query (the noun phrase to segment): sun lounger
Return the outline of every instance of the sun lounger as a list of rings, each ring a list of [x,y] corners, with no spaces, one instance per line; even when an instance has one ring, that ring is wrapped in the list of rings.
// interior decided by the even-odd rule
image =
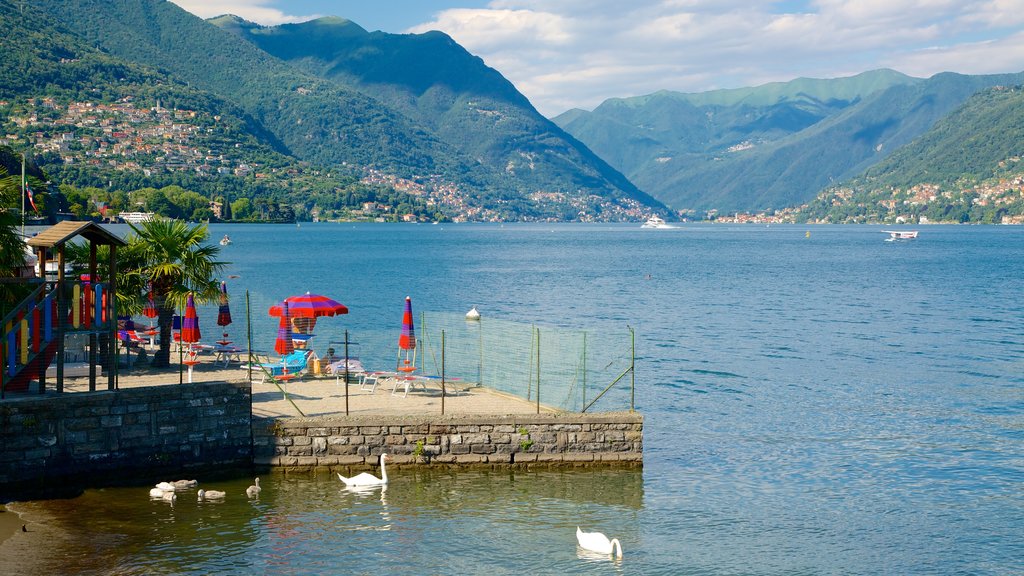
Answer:
[[[276,379],[286,374],[294,376],[299,374],[307,369],[308,365],[308,361],[311,351],[307,350],[297,350],[275,362],[268,362],[256,363],[251,366],[260,369],[264,376],[261,383],[268,377]]]

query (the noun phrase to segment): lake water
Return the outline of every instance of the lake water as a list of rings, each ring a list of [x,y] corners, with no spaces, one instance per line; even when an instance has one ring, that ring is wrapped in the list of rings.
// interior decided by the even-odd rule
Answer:
[[[274,323],[264,310],[284,296],[310,291],[331,296],[347,304],[351,313],[331,326],[358,334],[398,325],[402,300],[409,294],[419,310],[464,312],[474,305],[487,317],[610,331],[633,326],[637,337],[637,407],[645,416],[645,464],[642,471],[395,471],[386,493],[351,494],[329,475],[266,475],[258,503],[241,497],[248,477],[206,484],[233,494],[224,504],[199,504],[184,496],[174,507],[148,500],[144,487],[91,490],[74,500],[21,503],[19,508],[49,514],[70,529],[51,557],[41,553],[32,573],[134,574],[482,574],[1024,574],[1024,237],[1022,227],[922,227],[919,240],[887,243],[877,226],[683,226],[674,230],[642,230],[636,225],[388,225],[306,224],[296,226],[211,226],[212,240],[229,233],[235,243],[225,248],[234,316],[244,318],[244,293],[249,292],[258,347],[270,348]],[[620,538],[625,553],[621,563],[576,554],[576,524]]]

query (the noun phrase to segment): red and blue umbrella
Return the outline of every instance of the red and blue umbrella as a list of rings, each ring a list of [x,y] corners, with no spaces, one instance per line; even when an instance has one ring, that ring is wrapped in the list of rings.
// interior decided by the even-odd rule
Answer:
[[[416,343],[411,302],[411,298],[407,296],[405,300],[405,307],[402,322],[402,328],[399,340],[399,347],[404,350],[411,350],[416,348]]]
[[[285,355],[292,353],[294,350],[293,338],[292,333],[288,305],[286,301],[282,306],[280,313],[280,321],[274,349],[278,354]]]
[[[281,305],[272,306],[268,311],[271,316],[278,317],[283,315],[283,311],[289,313],[290,317],[307,318],[315,318],[348,313],[348,307],[328,297],[307,292],[303,295],[287,297]]]
[[[219,297],[219,304],[217,321],[217,325],[222,326],[226,326],[231,324],[232,320],[229,305],[229,301],[226,286],[226,282],[222,281],[221,284],[221,293]]]
[[[198,318],[193,296],[190,292],[187,298],[185,313],[181,323],[181,342],[193,343],[197,342],[201,339],[201,335],[199,325]]]
[[[154,318],[158,316],[158,312],[154,301],[152,289],[152,285],[150,285],[148,293],[146,302],[143,309],[143,315],[149,318]]]
[[[415,356],[416,343],[411,302],[411,298],[407,296],[405,300],[405,305],[402,322],[402,327],[399,339],[399,363],[397,370],[403,372],[410,373],[416,370],[416,354]],[[405,356],[404,361],[401,357],[404,350]]]

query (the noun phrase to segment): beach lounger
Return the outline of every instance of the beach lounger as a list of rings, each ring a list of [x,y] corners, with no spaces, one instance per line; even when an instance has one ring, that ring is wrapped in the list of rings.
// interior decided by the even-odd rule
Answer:
[[[275,362],[267,362],[255,363],[252,366],[261,370],[263,377],[259,383],[263,383],[267,377],[275,379],[285,374],[295,376],[306,370],[308,366],[308,360],[312,351],[308,350],[297,350]]]

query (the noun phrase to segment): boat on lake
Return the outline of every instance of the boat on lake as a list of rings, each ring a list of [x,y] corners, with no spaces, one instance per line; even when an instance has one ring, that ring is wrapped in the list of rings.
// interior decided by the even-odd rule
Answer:
[[[667,223],[663,219],[656,215],[653,215],[648,218],[648,220],[642,224],[641,228],[662,229],[670,229],[675,228],[675,226]]]
[[[918,231],[914,230],[906,231],[898,231],[883,230],[882,232],[891,235],[885,241],[892,241],[909,240],[916,239],[918,235]]]

